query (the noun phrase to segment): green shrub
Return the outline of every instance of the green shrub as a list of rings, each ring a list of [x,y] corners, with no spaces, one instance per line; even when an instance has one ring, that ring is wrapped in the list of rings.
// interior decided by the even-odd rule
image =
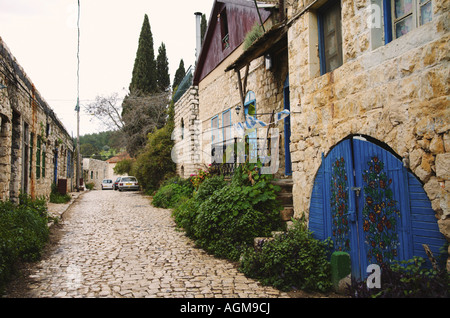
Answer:
[[[155,207],[168,208],[174,208],[182,202],[188,199],[192,196],[193,189],[192,186],[187,183],[181,183],[183,184],[175,183],[170,183],[164,186],[163,186],[157,191],[153,197],[152,203]]]
[[[227,182],[225,181],[223,176],[211,176],[201,183],[196,193],[196,200],[200,202],[202,202],[209,198],[214,192],[221,189],[227,185]]]
[[[146,145],[137,156],[135,163],[133,165],[133,174],[138,180],[141,185],[144,192],[149,193],[157,190],[166,175],[169,175],[175,172],[176,166],[171,157],[171,152],[174,142],[171,138],[171,130],[170,125],[167,125],[162,128],[150,133],[147,140]]]
[[[290,290],[294,288],[310,291],[318,291],[323,292],[328,291],[332,287],[329,257],[330,241],[323,242],[314,239],[306,227],[298,221],[294,221],[294,227],[284,234],[278,235],[272,240],[265,242],[260,249],[248,248],[244,253],[240,265],[240,269],[246,276],[260,280],[265,285],[271,285],[282,290]]]
[[[71,196],[67,193],[64,195],[59,193],[57,189],[57,187],[53,182],[52,186],[52,190],[50,196],[50,202],[53,203],[66,203],[70,201],[71,200]]]
[[[349,296],[356,298],[448,298],[450,295],[450,275],[444,266],[438,270],[427,266],[425,259],[418,257],[413,257],[412,259],[401,261],[395,261],[391,264],[383,264],[381,267],[381,288],[374,288],[368,289],[366,281],[353,280],[348,289]]]
[[[190,199],[183,202],[174,209],[173,213],[175,221],[177,225],[185,230],[187,236],[194,237],[196,219],[198,215],[198,211],[201,204],[209,198],[214,192],[219,190],[226,186],[227,183],[222,176],[209,176],[205,181],[201,183],[197,191],[193,195]],[[192,183],[189,181],[190,185]]]
[[[20,203],[16,205],[10,202],[6,202],[0,201],[0,285],[4,284],[10,276],[13,270],[13,266],[18,260],[27,261],[34,261],[39,259],[43,248],[49,237],[48,220],[47,209],[45,199],[32,200],[27,195],[20,195]]]
[[[237,169],[230,185],[222,177],[209,174],[199,185],[192,198],[182,203],[173,212],[176,224],[185,229],[187,235],[196,241],[198,245],[216,256],[238,261],[240,255],[245,248],[252,244],[254,237],[270,235],[271,231],[282,229],[282,224],[279,213],[282,207],[277,200],[277,192],[279,188],[272,185],[269,181],[272,176],[260,176],[256,164],[248,164]]]
[[[195,227],[195,236],[199,245],[209,252],[219,257],[223,257],[233,260],[238,260],[242,252],[247,246],[251,245],[255,237],[270,235],[271,231],[277,230],[281,228],[280,216],[279,214],[281,207],[275,208],[276,204],[276,195],[262,184],[252,186],[240,186],[228,185],[219,190],[214,192],[210,197],[199,206]]]

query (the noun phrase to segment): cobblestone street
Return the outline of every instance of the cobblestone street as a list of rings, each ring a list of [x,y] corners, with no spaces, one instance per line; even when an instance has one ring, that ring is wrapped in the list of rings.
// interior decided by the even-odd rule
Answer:
[[[171,211],[153,207],[150,203],[149,198],[135,192],[101,191],[90,191],[80,196],[63,215],[63,220],[56,227],[59,238],[44,257],[27,271],[26,286],[21,294],[7,295],[5,297],[28,297],[33,298],[58,297],[161,298],[225,298],[230,297],[249,298],[289,297],[289,295],[270,287],[266,287],[255,281],[247,278],[237,270],[235,265],[225,260],[218,259],[195,247],[193,242],[178,229],[171,217]]]

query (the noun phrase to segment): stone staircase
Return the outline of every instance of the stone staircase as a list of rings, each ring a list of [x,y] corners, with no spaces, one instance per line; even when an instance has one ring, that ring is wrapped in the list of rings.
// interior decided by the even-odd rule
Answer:
[[[280,213],[282,221],[289,222],[294,215],[293,201],[293,197],[292,192],[293,182],[291,178],[287,179],[279,179],[272,181],[272,184],[280,187],[281,189],[278,195],[278,199],[281,203],[284,209]]]
[[[287,223],[291,221],[291,219],[294,215],[293,201],[293,197],[292,192],[293,182],[291,178],[286,179],[278,179],[271,182],[274,185],[278,185],[281,189],[278,195],[278,199],[281,203],[284,209],[280,212],[280,216],[282,221]],[[255,250],[261,250],[262,246],[267,242],[273,240],[276,236],[285,233],[283,232],[272,232],[272,237],[258,237],[254,238],[254,246]]]

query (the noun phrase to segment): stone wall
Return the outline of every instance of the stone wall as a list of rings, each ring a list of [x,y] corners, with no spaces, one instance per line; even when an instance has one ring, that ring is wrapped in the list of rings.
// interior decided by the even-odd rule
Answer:
[[[172,158],[176,164],[177,174],[183,178],[188,178],[191,174],[195,174],[197,170],[205,167],[201,160],[202,156],[201,151],[201,135],[199,135],[200,126],[198,120],[199,107],[198,86],[191,86],[175,104],[174,109],[174,120],[175,128],[171,138],[175,141],[175,146],[172,151]]]
[[[71,191],[74,187],[73,161],[73,144],[72,139],[59,120],[40,94],[0,37],[0,82],[7,87],[0,90],[0,175],[0,200],[17,200],[20,192],[27,193],[34,197],[49,197],[52,183],[60,179],[67,179],[67,190]]]
[[[450,22],[448,1],[432,1],[434,20],[385,45],[372,45],[380,42],[377,33],[367,28],[368,10],[369,1],[342,1],[343,65],[332,72],[320,76],[318,67],[317,34],[317,16],[313,10],[305,12],[293,24],[289,31],[289,68],[291,99],[291,109],[294,113],[291,119],[292,130],[291,145],[293,168],[295,215],[308,214],[310,199],[316,173],[321,163],[321,153],[327,154],[334,145],[351,134],[363,134],[374,138],[386,144],[409,164],[409,170],[420,179],[435,211],[441,231],[450,240],[450,141],[449,64]],[[303,10],[302,0],[292,14]]]
[[[105,161],[89,158],[83,158],[83,172],[85,184],[92,183],[94,184],[94,189],[101,190],[101,184],[104,179],[111,179],[115,182],[114,176],[110,174],[110,164]]]

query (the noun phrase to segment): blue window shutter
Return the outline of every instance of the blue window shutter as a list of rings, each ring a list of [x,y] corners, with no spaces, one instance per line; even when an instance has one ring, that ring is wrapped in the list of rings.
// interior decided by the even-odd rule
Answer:
[[[389,44],[392,40],[392,23],[391,4],[391,0],[383,0],[383,7],[384,27],[384,34],[385,44]]]

